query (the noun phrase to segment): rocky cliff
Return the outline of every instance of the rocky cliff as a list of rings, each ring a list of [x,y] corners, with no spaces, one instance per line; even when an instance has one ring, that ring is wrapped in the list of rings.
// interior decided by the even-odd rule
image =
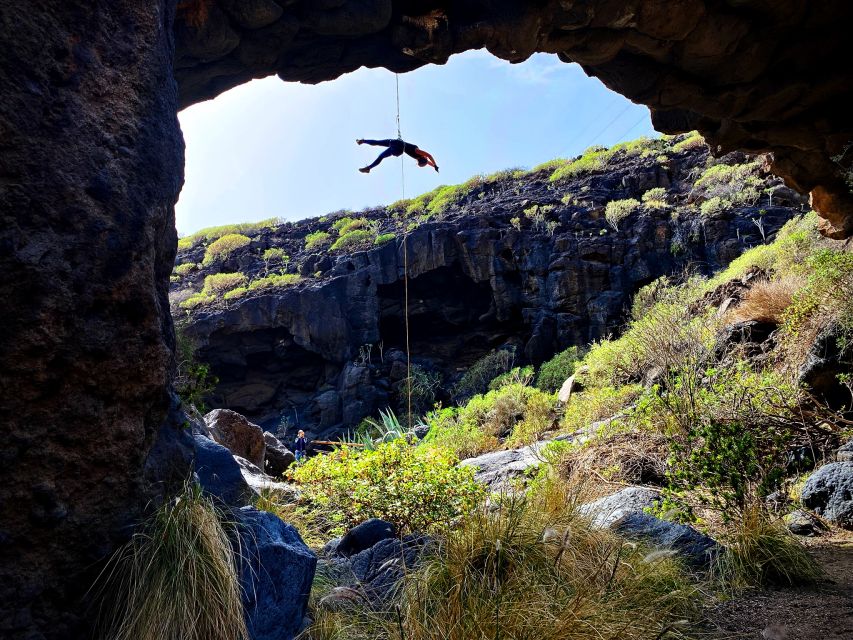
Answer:
[[[459,373],[495,348],[514,351],[516,364],[539,363],[570,344],[580,346],[620,330],[634,291],[662,275],[678,273],[688,267],[707,272],[726,264],[748,247],[769,239],[803,205],[799,197],[743,155],[731,155],[721,167],[750,167],[755,183],[773,194],[771,206],[763,190],[753,203],[700,210],[702,179],[710,160],[705,146],[680,151],[684,138],[639,142],[614,151],[606,168],[566,179],[550,181],[560,163],[529,172],[507,172],[434,192],[432,203],[443,197],[447,203],[418,214],[421,199],[354,214],[343,212],[320,218],[259,229],[239,247],[212,261],[208,241],[179,252],[171,296],[177,317],[186,317],[185,332],[197,343],[199,359],[209,363],[219,380],[211,404],[234,409],[274,430],[283,419],[320,436],[356,426],[362,418],[386,406],[399,406],[400,383],[405,377],[404,273],[408,272],[410,338],[413,362],[433,380],[435,398],[446,401]],[[179,308],[196,304],[189,296],[229,272],[244,286],[211,297],[189,311]],[[270,249],[283,251],[290,258],[275,269],[289,275],[284,286],[252,287],[269,282]],[[619,222],[613,217],[614,201],[630,203],[637,205]],[[353,235],[355,248],[337,249],[330,241]],[[317,232],[330,234],[323,246],[304,249]]]

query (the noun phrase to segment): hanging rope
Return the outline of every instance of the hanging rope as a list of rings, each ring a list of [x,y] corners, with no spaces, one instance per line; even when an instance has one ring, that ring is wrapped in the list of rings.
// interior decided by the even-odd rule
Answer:
[[[407,401],[408,428],[412,430],[412,389],[410,343],[409,312],[408,267],[408,250],[407,246],[408,228],[408,211],[404,207],[403,216],[403,223],[404,227],[403,240],[404,293],[404,324],[405,328]],[[400,105],[399,74],[395,74],[396,88],[396,114],[397,138],[402,141],[400,118]],[[401,199],[405,200],[406,196],[405,181],[405,165],[404,161],[405,153],[400,156],[401,164]]]

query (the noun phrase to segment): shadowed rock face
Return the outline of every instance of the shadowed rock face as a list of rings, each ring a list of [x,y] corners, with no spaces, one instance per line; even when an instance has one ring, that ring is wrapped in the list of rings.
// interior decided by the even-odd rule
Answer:
[[[699,129],[712,145],[722,150],[773,151],[775,159],[774,171],[800,192],[812,194],[813,205],[826,219],[824,233],[839,239],[853,234],[853,196],[833,161],[853,139],[853,121],[850,117],[853,82],[848,31],[853,17],[853,4],[846,0],[600,0],[485,1],[393,0],[188,0],[178,12],[176,73],[182,106],[207,99],[248,80],[276,73],[284,80],[317,83],[365,66],[404,72],[429,63],[444,64],[451,54],[484,47],[502,59],[518,63],[537,51],[558,54],[562,60],[576,62],[615,91],[650,107],[656,129],[671,133]]]
[[[182,478],[184,472],[169,465],[170,451],[181,441],[175,430],[165,426],[147,477],[143,472],[146,456],[171,406],[168,386],[173,337],[167,298],[168,277],[175,254],[173,206],[182,181],[183,146],[176,117],[177,93],[172,77],[171,1],[118,1],[94,5],[88,1],[48,0],[38,3],[2,3],[0,11],[0,291],[4,305],[0,343],[0,426],[0,638],[89,638],[80,617],[85,610],[81,600],[104,558],[129,532],[152,491],[172,471]]]

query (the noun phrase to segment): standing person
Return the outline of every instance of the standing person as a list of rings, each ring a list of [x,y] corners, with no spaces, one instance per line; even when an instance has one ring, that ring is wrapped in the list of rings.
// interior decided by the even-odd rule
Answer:
[[[303,430],[299,430],[295,442],[294,451],[295,449],[295,457],[297,462],[303,461],[305,457],[306,443],[305,434]]]
[[[416,160],[420,167],[432,166],[438,173],[439,169],[432,155],[412,143],[406,142],[399,138],[397,139],[374,140],[364,139],[356,139],[358,145],[364,144],[387,147],[387,149],[380,154],[372,164],[359,169],[360,172],[367,173],[379,164],[386,158],[392,156],[398,157],[405,153]]]

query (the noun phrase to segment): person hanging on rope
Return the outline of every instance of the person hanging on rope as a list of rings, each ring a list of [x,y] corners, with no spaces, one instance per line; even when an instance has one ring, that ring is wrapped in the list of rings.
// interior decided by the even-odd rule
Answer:
[[[405,153],[416,160],[420,167],[431,165],[437,173],[439,169],[432,155],[412,143],[406,142],[399,138],[397,139],[376,140],[362,139],[355,140],[359,145],[364,144],[387,147],[387,149],[380,154],[373,163],[365,167],[360,168],[359,171],[363,173],[369,173],[371,169],[376,167],[385,159],[392,156],[398,157]]]

